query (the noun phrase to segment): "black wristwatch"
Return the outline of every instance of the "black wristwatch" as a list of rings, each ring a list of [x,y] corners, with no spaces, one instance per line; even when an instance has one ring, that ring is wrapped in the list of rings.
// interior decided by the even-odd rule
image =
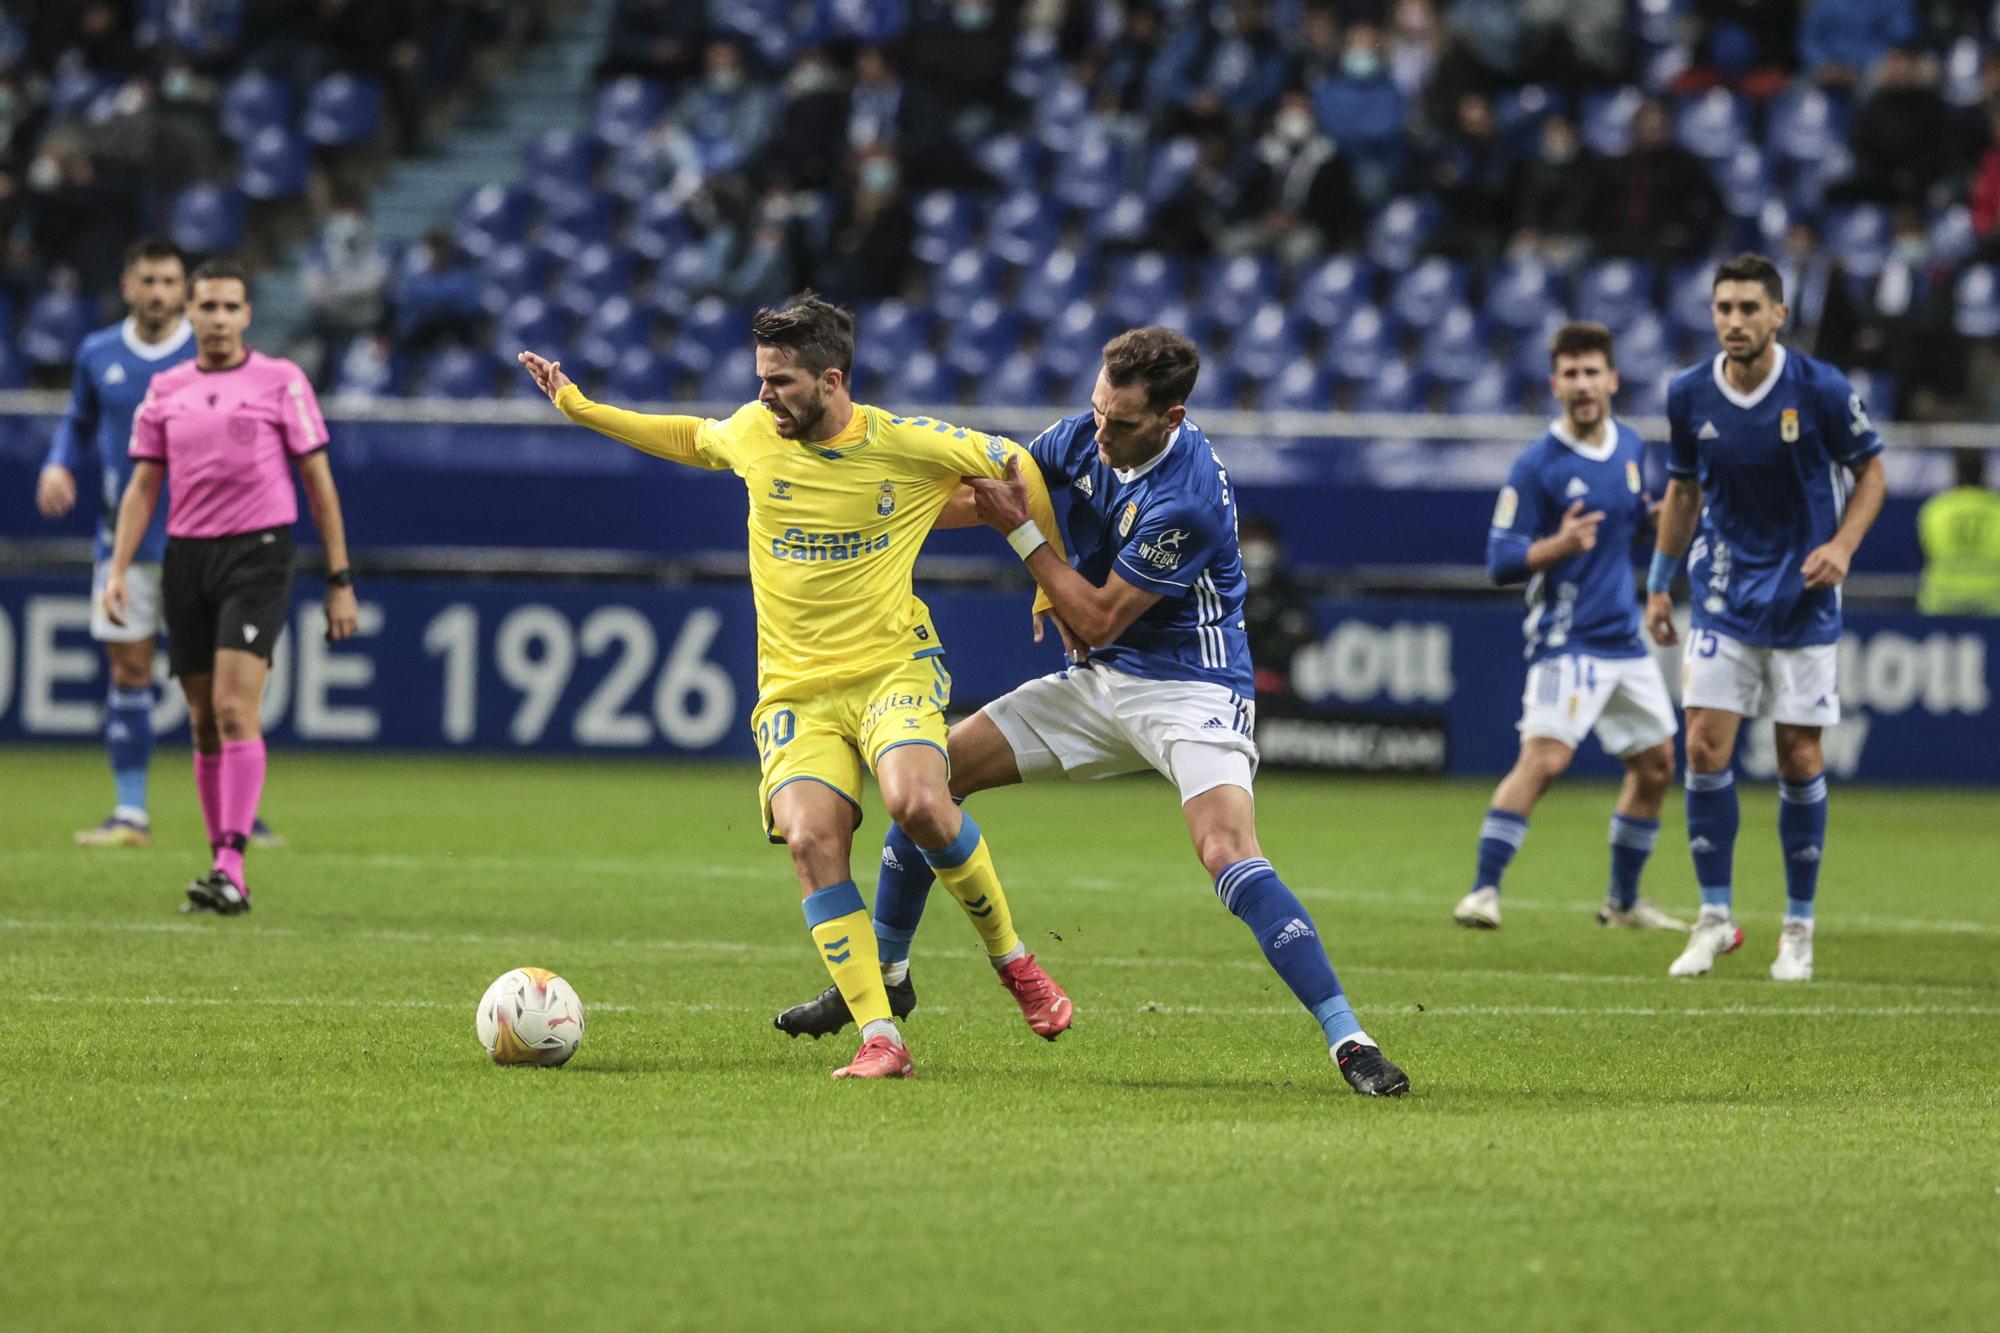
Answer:
[[[354,581],[352,571],[349,567],[336,571],[330,571],[326,576],[326,581],[329,588],[352,588]]]

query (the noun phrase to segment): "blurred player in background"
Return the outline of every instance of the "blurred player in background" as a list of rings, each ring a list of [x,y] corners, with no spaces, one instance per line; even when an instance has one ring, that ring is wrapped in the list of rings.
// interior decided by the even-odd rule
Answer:
[[[1646,624],[1661,645],[1678,643],[1669,588],[1683,554],[1691,554],[1692,635],[1684,651],[1683,700],[1687,722],[1687,826],[1703,906],[1687,947],[1668,969],[1673,976],[1702,976],[1744,940],[1732,914],[1733,852],[1740,819],[1731,763],[1743,719],[1772,717],[1780,779],[1779,829],[1788,897],[1772,978],[1799,982],[1812,976],[1815,897],[1828,820],[1821,729],[1840,720],[1836,667],[1841,625],[1840,583],[1882,506],[1886,488],[1880,441],[1861,399],[1841,372],[1776,342],[1788,314],[1779,273],[1764,257],[1748,253],[1719,266],[1712,287],[1712,318],[1722,349],[1714,359],[1678,374],[1669,386],[1670,479],[1648,581]]]
[[[355,632],[357,613],[340,506],[325,451],[329,437],[311,386],[296,364],[249,350],[243,341],[252,313],[246,273],[234,263],[215,261],[197,268],[191,280],[192,321],[198,356],[155,377],[133,421],[130,452],[135,464],[119,508],[113,548],[99,601],[110,623],[123,627],[138,611],[131,570],[159,503],[163,471],[170,498],[160,590],[172,673],[179,678],[189,710],[197,790],[212,853],[211,871],[188,886],[185,909],[240,914],[252,905],[243,865],[267,771],[259,708],[272,653],[289,614],[296,497],[287,463],[297,467],[327,557],[327,638],[338,642]]]
[[[1611,819],[1609,884],[1599,923],[1683,930],[1688,927],[1638,896],[1640,877],[1658,836],[1660,811],[1674,771],[1675,711],[1663,677],[1641,638],[1631,550],[1649,515],[1642,482],[1643,444],[1634,431],[1611,417],[1611,402],[1619,387],[1612,333],[1601,324],[1569,323],[1558,330],[1551,344],[1551,385],[1563,415],[1517,459],[1496,504],[1487,546],[1487,570],[1497,585],[1526,583],[1527,686],[1523,695],[1520,755],[1494,792],[1480,832],[1474,882],[1453,913],[1462,926],[1499,928],[1501,877],[1525,838],[1530,814],[1592,731],[1605,751],[1619,758],[1627,772]]]
[[[1356,1093],[1400,1096],[1409,1081],[1365,1033],[1340,985],[1308,912],[1261,853],[1255,828],[1252,782],[1257,760],[1251,662],[1242,611],[1246,589],[1227,472],[1184,407],[1200,370],[1197,348],[1178,333],[1154,326],[1126,332],[1107,344],[1090,411],[1058,422],[1028,446],[1034,466],[1023,475],[1010,459],[1004,480],[972,482],[975,517],[1004,532],[1051,602],[1072,667],[1027,683],[951,729],[951,794],[957,798],[1026,780],[1099,778],[1154,769],[1176,784],[1195,849],[1223,905],[1251,929],[1268,961],[1320,1026],[1331,1056]],[[903,827],[885,838],[874,925],[886,976],[904,1013],[916,1005],[907,960],[932,877]],[[849,1020],[838,995],[826,994],[778,1015],[775,1025],[794,1035],[836,1031]],[[1071,490],[1066,530],[1076,557],[1072,566],[1029,501],[1047,484]]]
[[[964,908],[984,942],[989,960],[1035,1032],[1052,1039],[1070,1025],[1071,1003],[1020,942],[980,827],[954,805],[947,789],[945,708],[950,688],[942,644],[912,585],[912,567],[927,533],[967,476],[997,477],[1021,449],[1010,441],[853,402],[848,385],[855,341],[852,315],[807,293],[783,310],[761,310],[752,323],[761,393],[726,421],[635,413],[593,403],[550,361],[526,351],[518,359],[567,418],[655,456],[706,469],[736,471],[749,491],[750,572],[758,623],[759,699],[751,719],[763,762],[760,798],[766,835],[787,845],[802,889],[806,924],[842,1001],[862,1022],[862,1047],[834,1078],[907,1077],[911,1057],[893,1020],[866,907],[852,878],[851,851],[864,764],[875,773],[887,811],[911,837],[910,854],[932,867]],[[1054,522],[1045,489],[1035,511]]]

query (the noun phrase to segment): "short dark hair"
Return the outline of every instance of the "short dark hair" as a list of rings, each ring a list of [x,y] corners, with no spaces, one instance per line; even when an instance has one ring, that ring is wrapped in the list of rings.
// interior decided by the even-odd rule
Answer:
[[[247,300],[250,293],[250,281],[247,271],[241,263],[227,259],[210,259],[197,266],[189,278],[189,292],[193,291],[195,284],[205,280],[236,280],[243,285]]]
[[[1112,386],[1122,388],[1136,381],[1145,385],[1149,409],[1158,412],[1187,401],[1196,384],[1200,367],[1200,354],[1194,343],[1181,333],[1156,325],[1129,330],[1111,339],[1102,349],[1103,370]]]
[[[179,263],[185,272],[186,262],[184,253],[172,241],[162,237],[151,236],[136,240],[125,249],[123,257],[122,271],[129,271],[139,263],[146,261],[171,259]]]
[[[1764,256],[1751,252],[1745,252],[1719,266],[1714,277],[1711,290],[1725,281],[1757,282],[1763,285],[1773,304],[1782,304],[1784,299],[1782,278],[1776,266]]]
[[[761,308],[751,320],[751,330],[757,343],[790,351],[802,367],[817,375],[829,369],[838,369],[845,375],[851,374],[855,343],[855,319],[850,312],[824,300],[808,288],[781,309]]]
[[[1572,321],[1561,326],[1555,333],[1549,345],[1550,362],[1552,369],[1562,357],[1578,357],[1597,351],[1604,356],[1607,366],[1615,369],[1614,336],[1609,328],[1600,323],[1585,321]]]

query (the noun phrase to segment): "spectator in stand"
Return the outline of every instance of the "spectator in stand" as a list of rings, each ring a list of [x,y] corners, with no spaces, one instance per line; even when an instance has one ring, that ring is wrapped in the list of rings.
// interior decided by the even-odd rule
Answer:
[[[1920,509],[1917,524],[1924,560],[1918,604],[1924,614],[2000,615],[2000,496],[1985,485],[1986,454],[1979,449],[1960,449],[1954,457],[1956,485],[1929,498]]]
[[[1767,97],[1783,88],[1797,65],[1798,31],[1798,0],[1696,0],[1693,13],[1698,25],[1694,66],[1675,80],[1675,91],[1694,92],[1720,85],[1731,87],[1755,97]]]
[[[843,78],[825,51],[815,47],[804,50],[784,80],[783,103],[770,152],[770,162],[803,188],[821,190],[833,184],[848,154],[850,100]]]
[[[671,85],[689,81],[699,70],[709,31],[705,5],[684,0],[619,0],[606,46],[606,57],[597,70],[600,80],[630,73],[663,80]]]
[[[1985,146],[1976,159],[1969,183],[1969,206],[1974,229],[1982,248],[1991,256],[2000,256],[2000,98],[1986,102],[1984,109],[1987,131]]]
[[[31,252],[38,266],[67,268],[75,273],[86,293],[109,292],[119,278],[123,241],[137,227],[136,198],[102,179],[92,158],[79,147],[46,145],[30,165],[27,177],[30,193],[27,226]]]
[[[1282,43],[1272,24],[1270,0],[1234,0],[1223,32],[1209,49],[1200,80],[1201,91],[1215,99],[1241,122],[1262,116],[1274,105],[1285,86],[1289,62]]]
[[[324,368],[339,362],[350,339],[382,323],[390,274],[389,259],[377,243],[359,194],[349,186],[336,187],[329,210],[302,271],[302,283],[311,311],[307,335],[318,347],[309,364],[317,380]]]
[[[424,350],[452,341],[470,344],[477,340],[483,314],[473,270],[458,257],[448,233],[438,228],[427,233],[414,260],[397,285],[394,295],[394,327],[398,344],[405,349]]]
[[[1389,66],[1392,79],[1408,101],[1415,103],[1424,96],[1434,76],[1444,38],[1443,29],[1432,0],[1397,0],[1388,25]]]
[[[1309,88],[1339,74],[1345,49],[1339,14],[1331,0],[1308,0],[1300,26],[1294,52],[1295,81]]]
[[[883,47],[864,47],[856,54],[854,83],[848,115],[847,148],[854,153],[879,144],[893,150],[913,179],[924,181],[927,187],[952,188],[986,184],[950,135],[936,96],[923,86],[901,76],[890,53]]]
[[[125,75],[138,71],[143,65],[134,41],[134,7],[109,0],[86,0],[82,3],[40,3],[28,5],[29,69],[52,72],[65,55],[73,52],[84,68],[101,75]]]
[[[1633,119],[1631,152],[1607,163],[1605,196],[1593,210],[1602,247],[1611,254],[1660,260],[1684,260],[1705,252],[1716,236],[1723,214],[1721,197],[1704,161],[1673,141],[1667,109],[1661,102],[1650,99],[1640,105]]]
[[[1257,515],[1242,520],[1239,538],[1239,551],[1247,587],[1243,608],[1258,704],[1291,702],[1295,697],[1290,680],[1290,668],[1295,654],[1317,638],[1317,627],[1310,596],[1295,583],[1285,556],[1278,527],[1270,520]]]
[[[735,301],[747,304],[780,303],[797,289],[797,239],[795,233],[796,208],[793,193],[780,185],[768,191],[758,206],[755,224],[750,229],[739,254],[720,285],[720,294]]]
[[[1781,252],[1774,260],[1781,276],[1789,310],[1788,341],[1821,359],[1845,364],[1833,351],[1829,342],[1822,335],[1822,327],[1837,284],[1844,281],[1833,256],[1827,252],[1813,223],[1800,217],[1788,227]],[[1837,325],[1846,318],[1846,312],[1836,309],[1834,317]]]
[[[1945,176],[1951,144],[1950,117],[1936,89],[1936,66],[1922,51],[1899,47],[1884,54],[1875,72],[1872,87],[1862,104],[1850,138],[1855,162],[1854,176],[1836,191],[1836,197],[1892,203],[1926,203],[1933,187]]]
[[[1452,0],[1445,12],[1445,25],[1456,56],[1475,65],[1487,86],[1521,82],[1525,34],[1519,4],[1494,3],[1490,0]]]
[[[1533,81],[1571,88],[1587,84],[1601,85],[1622,82],[1626,72],[1626,6],[1623,0],[1522,0],[1524,73]]]
[[[769,88],[750,80],[741,49],[733,40],[716,40],[705,49],[703,81],[682,94],[667,116],[668,128],[685,134],[692,140],[710,171],[731,171],[756,160],[769,139],[775,122],[773,93]]]
[[[911,264],[910,251],[916,224],[903,190],[900,165],[893,151],[878,145],[864,150],[856,156],[853,172],[854,188],[833,228],[833,241],[821,260],[816,283],[830,298],[851,304],[898,295]]]
[[[1389,76],[1383,54],[1380,29],[1364,22],[1348,29],[1339,73],[1318,83],[1310,90],[1320,125],[1350,157],[1359,194],[1370,205],[1380,204],[1396,190],[1403,163],[1406,113],[1405,98]]]
[[[1235,211],[1238,225],[1232,228],[1224,248],[1237,253],[1274,253],[1288,263],[1303,262],[1328,248],[1345,249],[1357,241],[1361,214],[1355,204],[1347,165],[1334,142],[1317,127],[1310,98],[1296,89],[1283,95],[1267,130],[1254,143],[1249,171]]]
[[[1196,131],[1197,157],[1193,170],[1175,194],[1153,211],[1144,244],[1146,248],[1186,254],[1205,254],[1219,249],[1230,221],[1241,214],[1245,175],[1237,147],[1225,121],[1218,118],[1206,122]]]
[[[1825,88],[1848,88],[1857,84],[1890,50],[1914,42],[1920,34],[1914,0],[1809,0],[1798,29],[1798,56],[1805,74]]]
[[[917,0],[914,20],[904,39],[908,76],[913,83],[934,90],[954,131],[967,140],[992,129],[1009,97],[1007,88],[1020,5],[999,5],[993,0]]]
[[[1592,210],[1602,196],[1601,165],[1585,151],[1574,122],[1557,112],[1543,120],[1537,153],[1517,166],[1507,194],[1513,202],[1513,233],[1508,249],[1517,254],[1532,254],[1565,267],[1580,255],[1582,240],[1592,221]]]
[[[1095,105],[1100,111],[1128,115],[1144,115],[1152,112],[1150,72],[1158,55],[1161,41],[1160,17],[1148,0],[1137,0],[1125,6],[1119,29],[1103,52],[1095,88]]]
[[[1425,172],[1425,185],[1439,200],[1444,221],[1432,245],[1439,254],[1484,262],[1492,259],[1506,230],[1506,223],[1515,201],[1509,190],[1512,159],[1498,139],[1492,105],[1484,94],[1469,91],[1460,97],[1452,131],[1439,139],[1430,153]]]

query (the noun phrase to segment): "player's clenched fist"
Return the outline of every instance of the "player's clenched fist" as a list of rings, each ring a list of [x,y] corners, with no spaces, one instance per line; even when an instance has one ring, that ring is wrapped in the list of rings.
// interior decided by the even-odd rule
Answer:
[[[1573,552],[1586,552],[1592,550],[1597,543],[1599,525],[1606,516],[1603,510],[1584,512],[1584,500],[1578,499],[1570,505],[1563,516],[1558,535],[1568,542]]]
[[[1649,595],[1645,609],[1645,623],[1656,644],[1663,646],[1672,646],[1680,642],[1673,621],[1673,603],[1671,594],[1662,592]]]

